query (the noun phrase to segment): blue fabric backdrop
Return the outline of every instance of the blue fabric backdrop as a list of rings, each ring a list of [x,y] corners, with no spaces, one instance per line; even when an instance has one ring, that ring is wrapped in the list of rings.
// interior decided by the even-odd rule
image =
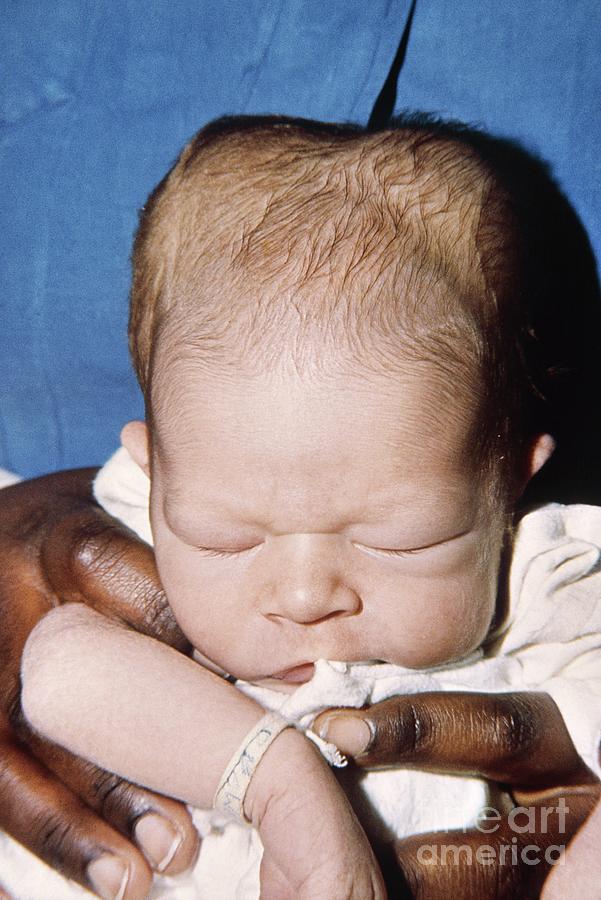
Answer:
[[[127,357],[126,332],[129,250],[138,209],[188,137],[206,121],[220,114],[269,112],[365,122],[390,68],[411,10],[407,0],[93,0],[4,0],[0,55],[0,155],[2,255],[0,259],[0,463],[28,476],[61,467],[101,463],[116,445],[119,428],[129,418],[142,415],[142,405]],[[421,108],[479,123],[495,131],[519,137],[550,160],[601,253],[601,179],[599,153],[601,79],[599,64],[601,15],[598,0],[464,0],[417,0],[405,62],[398,81],[397,109]]]

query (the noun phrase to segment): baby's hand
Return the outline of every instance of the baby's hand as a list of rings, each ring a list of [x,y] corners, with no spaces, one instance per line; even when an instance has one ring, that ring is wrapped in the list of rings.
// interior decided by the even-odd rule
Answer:
[[[312,744],[299,733],[289,729],[283,732],[274,742],[257,768],[248,790],[245,801],[245,813],[259,831],[264,847],[264,854],[261,870],[261,897],[265,900],[293,900],[384,900],[386,893],[380,871],[368,841],[347,799],[329,768]]]

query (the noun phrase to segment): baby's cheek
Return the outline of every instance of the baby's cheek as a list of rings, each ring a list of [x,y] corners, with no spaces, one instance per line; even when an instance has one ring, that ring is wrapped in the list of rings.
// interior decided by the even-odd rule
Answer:
[[[179,626],[194,648],[210,655],[210,651],[215,649],[215,644],[228,641],[236,617],[233,610],[228,608],[228,599],[231,603],[232,592],[215,583],[207,573],[205,567],[199,567],[191,554],[187,556],[165,553],[162,557],[157,554],[159,573],[171,608]]]
[[[404,613],[388,620],[388,641],[389,649],[384,658],[399,665],[415,668],[425,668],[445,663],[461,657],[480,646],[488,632],[495,608],[495,592],[488,580],[455,578],[442,581],[433,580],[415,587],[413,594],[413,602],[405,608]]]
[[[262,673],[265,666],[265,641],[256,632],[252,616],[232,603],[231,596],[221,596],[216,602],[204,591],[197,603],[181,602],[181,596],[174,606],[174,613],[180,627],[201,657],[200,661],[208,668],[221,674],[228,674],[243,678],[254,677],[258,672]]]
[[[495,612],[496,580],[484,577],[474,577],[458,582],[455,592],[446,598],[443,615],[447,626],[446,634],[443,638],[449,660],[456,656],[462,656],[480,647],[488,632]],[[442,657],[441,662],[446,661]]]
[[[188,639],[196,649],[207,653],[231,642],[231,638],[235,628],[234,624],[236,617],[227,608],[226,604],[212,603],[206,593],[206,589],[201,592],[197,590],[193,591],[181,591],[174,595],[167,590],[167,595],[174,614],[179,626]]]

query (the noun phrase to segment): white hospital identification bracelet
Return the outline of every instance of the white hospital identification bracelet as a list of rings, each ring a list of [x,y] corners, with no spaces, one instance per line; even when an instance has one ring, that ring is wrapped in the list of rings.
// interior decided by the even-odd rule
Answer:
[[[244,814],[243,806],[246,793],[256,768],[266,751],[282,731],[295,726],[277,713],[269,712],[262,717],[246,736],[228,763],[221,778],[215,794],[213,804],[214,808],[230,813],[240,820],[247,821]]]

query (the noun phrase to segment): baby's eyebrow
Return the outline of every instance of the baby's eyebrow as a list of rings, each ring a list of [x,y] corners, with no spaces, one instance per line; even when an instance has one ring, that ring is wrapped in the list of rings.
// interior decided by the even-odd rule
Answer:
[[[185,502],[177,502],[172,495],[165,505],[165,517],[170,527],[176,532],[216,543],[233,539],[250,542],[263,538],[266,534],[275,536],[292,533],[345,534],[352,539],[373,539],[377,542],[390,540],[392,544],[420,539],[425,543],[445,540],[454,535],[467,532],[473,527],[478,512],[472,502],[441,504],[440,498],[434,497],[425,503],[416,498],[410,505],[395,503],[377,504],[377,509],[365,510],[359,515],[340,516],[327,522],[308,521],[304,524],[279,522],[277,528],[269,518],[231,509],[228,504],[222,505],[220,498],[211,498],[199,503],[191,502],[189,494]]]
[[[214,534],[230,534],[234,531],[239,534],[255,535],[258,527],[243,517],[238,518],[225,510],[219,512],[219,507],[212,506],[210,499],[199,503],[191,502],[189,495],[184,503],[171,495],[164,505],[164,516],[170,527],[187,532],[194,532],[202,530]]]

